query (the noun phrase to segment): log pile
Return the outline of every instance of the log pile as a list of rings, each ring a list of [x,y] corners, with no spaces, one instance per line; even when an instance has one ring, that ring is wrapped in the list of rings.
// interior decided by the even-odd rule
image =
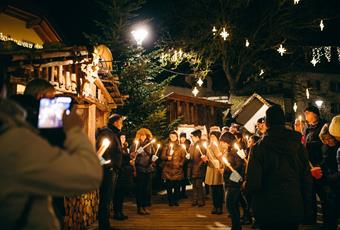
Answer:
[[[80,196],[71,198],[67,197],[65,199],[65,212],[66,210],[64,223],[65,229],[69,229],[76,230],[86,229],[86,227],[91,225],[97,220],[99,196],[98,190],[93,192],[87,193]]]

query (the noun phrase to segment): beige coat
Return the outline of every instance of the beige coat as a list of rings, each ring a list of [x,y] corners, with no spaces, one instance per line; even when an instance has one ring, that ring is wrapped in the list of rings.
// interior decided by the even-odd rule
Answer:
[[[33,195],[34,197],[27,223],[24,229],[59,229],[59,225],[56,220],[51,204],[50,196],[66,196],[79,195],[97,189],[100,184],[102,176],[102,169],[96,156],[92,145],[85,134],[80,128],[74,128],[66,133],[65,148],[64,150],[57,147],[53,147],[45,140],[36,134],[36,132],[14,114],[8,114],[3,106],[11,106],[15,109],[16,105],[7,101],[0,101],[0,146],[1,150],[0,159],[0,217],[2,230],[13,229],[29,197]]]
[[[222,185],[224,182],[223,177],[223,173],[219,170],[224,168],[222,163],[221,162],[221,157],[219,156],[220,152],[218,150],[217,146],[211,144],[208,146],[207,155],[209,160],[205,178],[205,184],[210,185]]]

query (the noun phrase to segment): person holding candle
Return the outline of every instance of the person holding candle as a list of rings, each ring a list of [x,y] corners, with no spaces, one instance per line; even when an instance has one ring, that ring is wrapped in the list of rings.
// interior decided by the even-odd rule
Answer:
[[[219,150],[219,138],[221,133],[217,131],[212,131],[209,136],[210,138],[209,144],[207,147],[208,164],[204,184],[209,185],[212,191],[213,207],[212,214],[217,214],[219,215],[223,213],[223,208],[224,192],[223,185],[224,183],[223,178],[223,174],[220,170],[224,168],[221,158],[222,154]]]
[[[154,148],[153,144],[155,140],[150,130],[146,128],[142,128],[137,131],[135,139],[134,145],[130,146],[132,151],[130,157],[134,163],[136,171],[136,175],[135,179],[136,185],[136,193],[137,213],[141,215],[149,215],[150,213],[148,207],[151,206],[151,179],[153,169],[152,164],[153,163],[152,158]]]
[[[181,182],[180,191],[180,198],[184,199],[188,198],[187,194],[186,193],[186,186],[189,184],[187,174],[188,167],[188,163],[189,159],[186,157],[191,155],[186,155],[186,156],[183,167],[184,174],[184,178],[183,179]],[[191,143],[190,140],[187,139],[187,135],[185,132],[181,132],[183,133],[180,133],[180,145],[183,146],[184,146],[186,154],[187,154]]]
[[[266,122],[268,129],[267,134],[254,147],[248,165],[246,183],[245,187],[247,192],[252,195],[252,206],[255,218],[261,230],[273,229],[284,230],[297,230],[301,223],[310,223],[312,214],[312,179],[309,166],[307,153],[300,141],[300,136],[294,131],[285,128],[285,117],[282,109],[279,105],[275,105],[268,108],[266,112]]]
[[[319,176],[320,166],[322,159],[322,151],[321,149],[323,145],[319,137],[319,134],[322,128],[325,123],[325,121],[320,118],[320,112],[318,108],[314,106],[308,106],[304,111],[305,119],[307,124],[304,131],[305,141],[305,146],[307,150],[310,163],[311,170],[313,178],[313,194],[314,192],[313,199],[313,221],[316,225],[317,217],[317,204],[316,195],[318,195],[321,200],[321,203],[323,203],[322,187],[322,183],[319,179]]]
[[[128,142],[126,140],[126,136],[122,134],[120,137],[122,148],[122,163],[119,172],[117,182],[116,190],[114,194],[113,204],[114,214],[113,218],[117,220],[123,220],[128,219],[128,216],[124,215],[123,210],[123,205],[125,196],[129,193],[132,187],[133,181],[133,171],[132,167],[129,162],[130,162],[130,155]]]
[[[190,178],[193,185],[192,206],[197,206],[201,207],[205,205],[205,202],[203,186],[203,182],[205,175],[205,171],[206,159],[205,153],[206,151],[203,146],[203,142],[201,141],[201,137],[202,133],[201,130],[196,130],[191,133],[191,137],[193,142],[189,148],[190,158],[188,165],[188,178]]]
[[[175,131],[171,131],[169,135],[169,142],[167,146],[163,150],[161,158],[163,160],[164,164],[163,163],[162,177],[166,182],[167,194],[168,198],[169,206],[179,206],[178,202],[180,197],[180,183],[184,176],[183,168],[185,160],[185,156],[186,152],[184,148],[180,145],[178,139],[178,135]]]
[[[110,160],[110,163],[103,165],[103,170],[104,174],[102,183],[100,188],[99,195],[100,199],[99,199],[98,222],[98,229],[110,229],[109,216],[109,209],[110,201],[115,197],[115,193],[117,189],[117,181],[121,168],[122,163],[123,151],[120,138],[120,132],[123,126],[124,117],[118,114],[114,114],[109,117],[107,127],[98,130],[96,136],[96,145],[97,149],[100,149],[104,139],[109,140],[110,144],[106,149],[102,157],[106,160]]]
[[[225,186],[227,191],[226,202],[227,210],[231,216],[232,226],[232,230],[241,230],[240,213],[239,206],[241,195],[241,184],[242,176],[244,173],[245,161],[238,156],[237,151],[234,147],[234,145],[237,141],[235,136],[229,132],[224,132],[220,138],[220,144],[222,153],[225,158],[227,163],[227,167],[225,167],[224,172],[224,178]]]

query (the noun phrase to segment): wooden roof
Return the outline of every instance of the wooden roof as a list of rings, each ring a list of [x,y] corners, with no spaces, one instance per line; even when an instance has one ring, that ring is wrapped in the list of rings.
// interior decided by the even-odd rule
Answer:
[[[8,15],[16,18],[26,22],[26,27],[28,28],[32,28],[39,36],[43,41],[45,43],[55,43],[60,42],[63,40],[61,38],[46,18],[27,11],[18,7],[16,7],[12,5],[2,5],[0,8],[0,12],[2,12]]]
[[[218,108],[226,109],[230,108],[231,105],[227,103],[224,103],[206,99],[204,98],[198,97],[194,97],[183,95],[181,95],[173,92],[163,97],[169,100],[181,101],[185,102],[202,105],[215,107]]]

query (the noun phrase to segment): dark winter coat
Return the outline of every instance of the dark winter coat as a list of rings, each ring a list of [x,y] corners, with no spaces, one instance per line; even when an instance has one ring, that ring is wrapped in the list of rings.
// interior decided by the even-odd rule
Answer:
[[[337,151],[340,147],[340,143],[338,141],[335,146],[331,147],[324,145],[322,147],[322,153],[323,159],[321,163],[321,166],[323,175],[321,179],[323,184],[329,186],[335,191],[340,192],[340,178],[338,170],[339,164],[338,166],[337,157]]]
[[[253,149],[248,166],[246,189],[253,197],[253,209],[256,220],[260,222],[300,222],[305,217],[310,217],[312,209],[312,179],[308,162],[307,152],[301,143],[299,137],[295,131],[286,130],[283,126],[274,126],[269,129],[267,134],[263,138]]]
[[[161,159],[164,163],[163,166],[162,174],[162,178],[168,180],[173,180],[175,181],[182,180],[184,177],[183,165],[184,166],[186,152],[185,151],[178,143],[172,143],[173,145],[173,153],[171,161],[167,158],[172,155],[170,155],[170,148],[168,145],[165,149],[164,147],[162,154]]]
[[[206,151],[202,144],[204,143],[202,141],[198,141],[190,146],[189,151],[190,155],[190,159],[188,163],[188,173],[187,173],[189,178],[200,178],[204,179],[206,170],[206,163],[202,160],[201,155],[198,149],[197,150],[197,145],[199,145],[201,150],[203,154],[206,154]]]
[[[130,155],[129,150],[127,145],[126,145],[122,148],[123,150],[122,163],[118,176],[117,185],[122,187],[126,190],[128,190],[132,187],[133,181],[133,170],[131,165],[130,164]]]
[[[152,154],[155,152],[153,148],[155,147],[151,144],[144,148],[143,152],[141,153],[136,153],[136,148],[135,144],[133,144],[130,149],[131,154],[130,157],[132,159],[136,158],[135,159],[135,166],[137,174],[139,173],[143,173],[148,174],[152,173],[153,169],[152,164]],[[147,145],[150,141],[151,140],[146,139],[144,142],[139,144],[137,149],[138,149]]]
[[[111,165],[114,170],[118,172],[120,169],[122,164],[123,150],[121,145],[120,136],[120,131],[116,127],[112,125],[108,125],[108,127],[103,128],[97,131],[96,140],[96,145],[97,149],[99,149],[103,139],[107,138],[111,141],[110,145],[103,155],[103,158],[107,160],[111,160]]]
[[[305,144],[308,154],[309,159],[311,162],[313,166],[320,166],[322,160],[322,156],[321,149],[323,144],[320,139],[319,136],[321,130],[325,123],[325,122],[321,120],[320,119],[316,125],[308,125],[305,131]]]
[[[245,164],[244,160],[240,158],[237,154],[236,150],[233,147],[228,153],[226,157],[228,161],[234,170],[236,170],[243,178],[245,169]],[[226,188],[240,188],[241,186],[242,181],[236,182],[232,181],[229,179],[232,172],[229,167],[225,167],[224,174],[225,175],[223,175]]]

